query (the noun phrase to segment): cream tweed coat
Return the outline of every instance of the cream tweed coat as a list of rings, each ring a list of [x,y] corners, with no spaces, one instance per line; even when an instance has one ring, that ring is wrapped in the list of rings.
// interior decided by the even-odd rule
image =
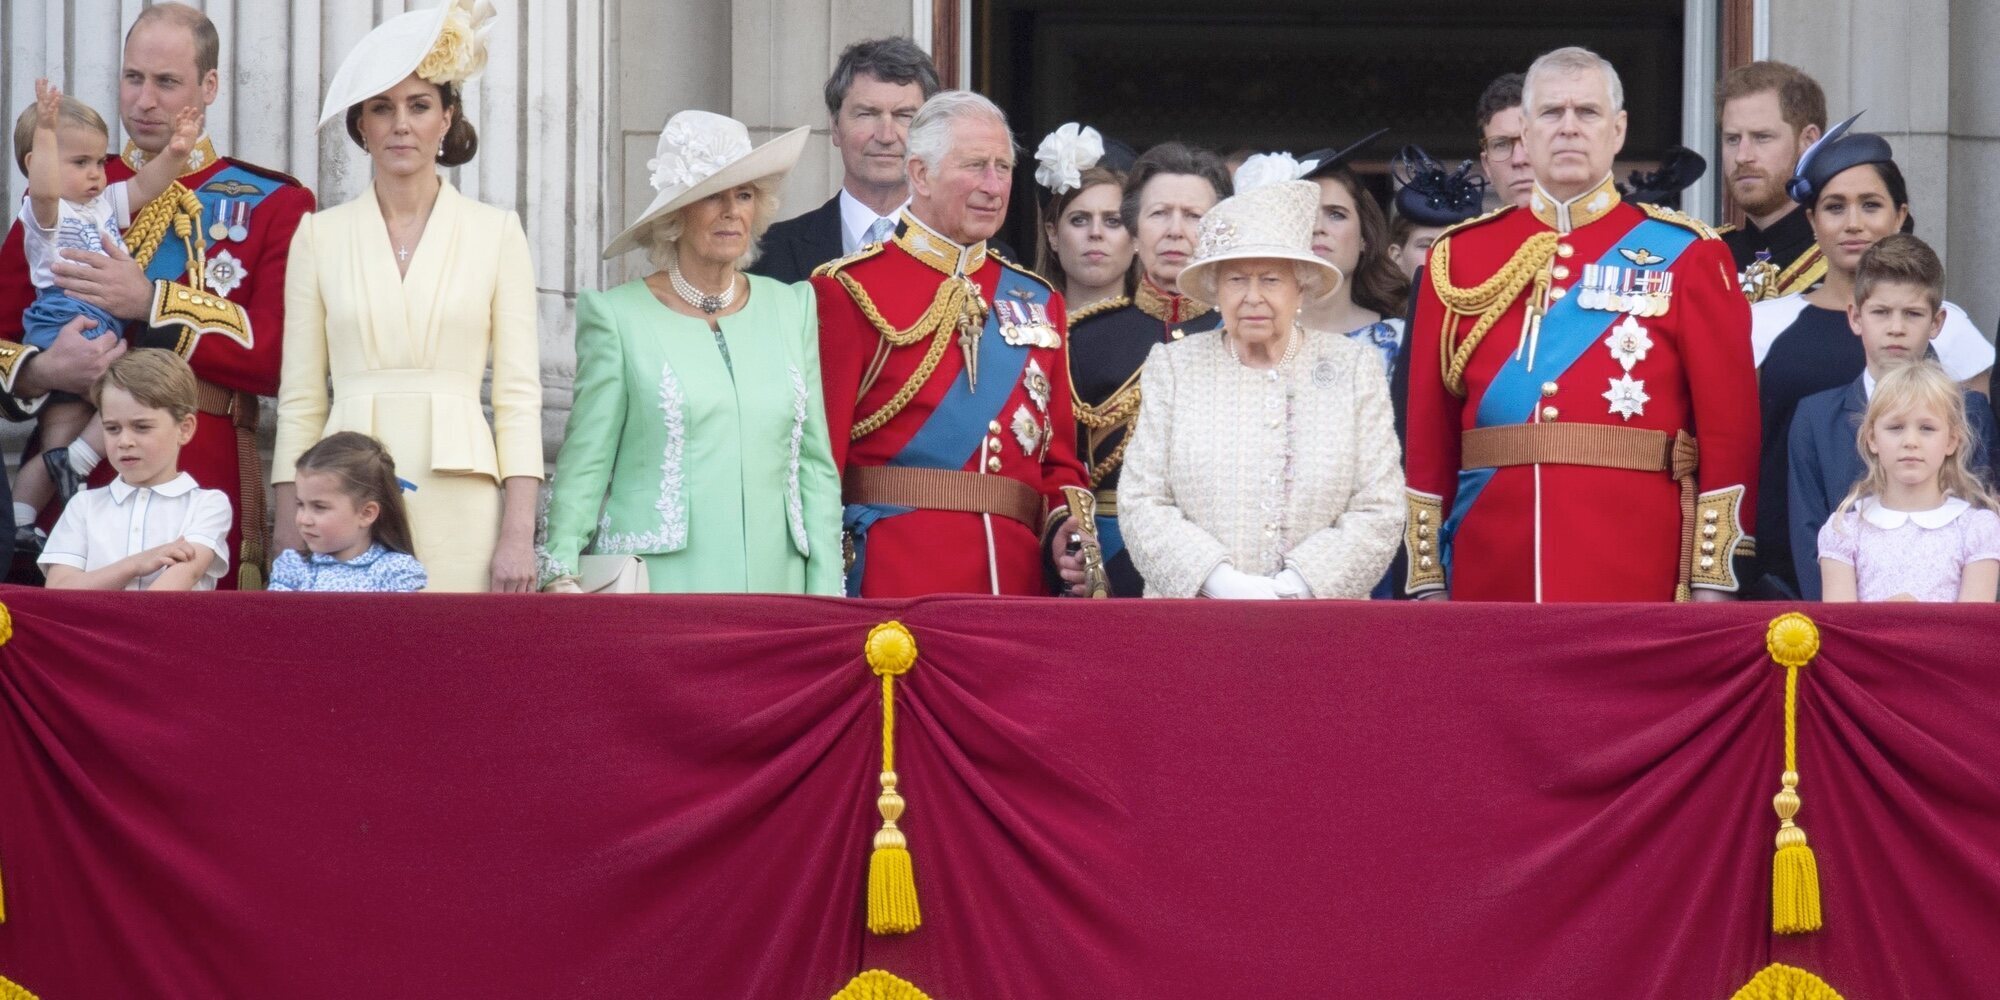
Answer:
[[[1149,597],[1196,597],[1206,577],[1225,560],[1244,573],[1269,576],[1289,567],[1305,579],[1316,598],[1365,598],[1382,577],[1403,534],[1403,478],[1385,374],[1379,351],[1342,335],[1308,331],[1296,357],[1276,370],[1257,370],[1238,363],[1217,331],[1154,347],[1141,372],[1141,412],[1122,473],[1119,495],[1120,525]]]

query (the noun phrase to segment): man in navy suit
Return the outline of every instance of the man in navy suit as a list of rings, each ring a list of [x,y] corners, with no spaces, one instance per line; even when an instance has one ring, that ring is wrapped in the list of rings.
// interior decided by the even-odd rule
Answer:
[[[906,143],[909,125],[923,103],[940,89],[939,77],[928,55],[907,37],[893,37],[857,42],[843,51],[823,91],[831,120],[831,138],[842,159],[844,175],[840,191],[819,208],[771,227],[763,237],[760,256],[749,271],[786,282],[804,281],[821,264],[852,254],[867,244],[885,241],[894,232],[896,211],[908,200]]]
[[[1923,358],[1943,326],[1943,267],[1934,251],[1914,235],[1894,234],[1873,245],[1859,261],[1848,322],[1862,342],[1867,365],[1861,377],[1848,385],[1807,396],[1798,404],[1789,431],[1789,528],[1794,565],[1803,599],[1822,600],[1817,538],[1833,511],[1866,472],[1856,442],[1876,380],[1893,367]],[[1973,440],[1967,443],[1972,471],[1991,482],[1987,448],[1996,433],[1994,409],[1982,393],[1967,391],[1966,409]]]

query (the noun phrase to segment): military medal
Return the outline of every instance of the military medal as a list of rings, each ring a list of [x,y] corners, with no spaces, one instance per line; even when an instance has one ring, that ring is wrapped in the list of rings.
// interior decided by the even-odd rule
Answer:
[[[1620,416],[1628,422],[1634,416],[1643,414],[1643,407],[1651,398],[1644,392],[1645,380],[1633,380],[1629,372],[1609,381],[1610,388],[1602,395],[1609,403],[1609,411]]]
[[[221,242],[228,238],[230,229],[228,225],[224,220],[228,208],[231,203],[229,199],[220,199],[214,206],[216,220],[208,227],[208,236],[212,242]]]
[[[230,240],[236,242],[245,242],[249,234],[247,222],[249,217],[250,207],[247,201],[238,200],[234,203],[233,220],[228,233]]]
[[[1613,357],[1627,373],[1632,371],[1636,363],[1644,360],[1653,345],[1648,332],[1636,319],[1629,316],[1612,330],[1604,341]]]

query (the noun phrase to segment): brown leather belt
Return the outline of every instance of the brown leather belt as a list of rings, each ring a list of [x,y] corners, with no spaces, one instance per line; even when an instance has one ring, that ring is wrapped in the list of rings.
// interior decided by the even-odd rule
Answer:
[[[1697,453],[1694,438],[1682,432],[1672,436],[1663,431],[1598,424],[1540,423],[1469,429],[1461,435],[1461,468],[1469,469],[1538,464],[1562,464],[1669,473],[1680,480],[1693,473]]]
[[[238,512],[242,541],[236,564],[239,589],[262,589],[263,565],[268,547],[263,470],[256,437],[259,414],[259,400],[256,395],[229,389],[205,380],[197,380],[197,409],[202,413],[229,418],[235,430],[239,468]]]
[[[1040,532],[1044,501],[1037,491],[1016,479],[951,470],[881,466],[851,467],[843,478],[843,502],[847,504],[877,504],[1004,516],[1022,523],[1034,531]]]

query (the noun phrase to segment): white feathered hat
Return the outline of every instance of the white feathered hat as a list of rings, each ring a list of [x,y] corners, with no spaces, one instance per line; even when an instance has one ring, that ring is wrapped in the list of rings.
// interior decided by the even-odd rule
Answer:
[[[644,230],[656,220],[697,201],[747,183],[782,176],[791,170],[802,154],[811,129],[804,125],[753,148],[747,126],[734,119],[707,111],[689,110],[676,113],[663,128],[654,159],[647,162],[656,194],[650,205],[604,250],[603,259],[611,259],[638,247]]]
[[[487,60],[486,38],[496,17],[491,0],[447,0],[439,7],[402,13],[375,27],[356,45],[336,71],[325,98],[319,128],[344,115],[348,108],[389,90],[413,73],[434,84],[462,84],[480,74]]]

